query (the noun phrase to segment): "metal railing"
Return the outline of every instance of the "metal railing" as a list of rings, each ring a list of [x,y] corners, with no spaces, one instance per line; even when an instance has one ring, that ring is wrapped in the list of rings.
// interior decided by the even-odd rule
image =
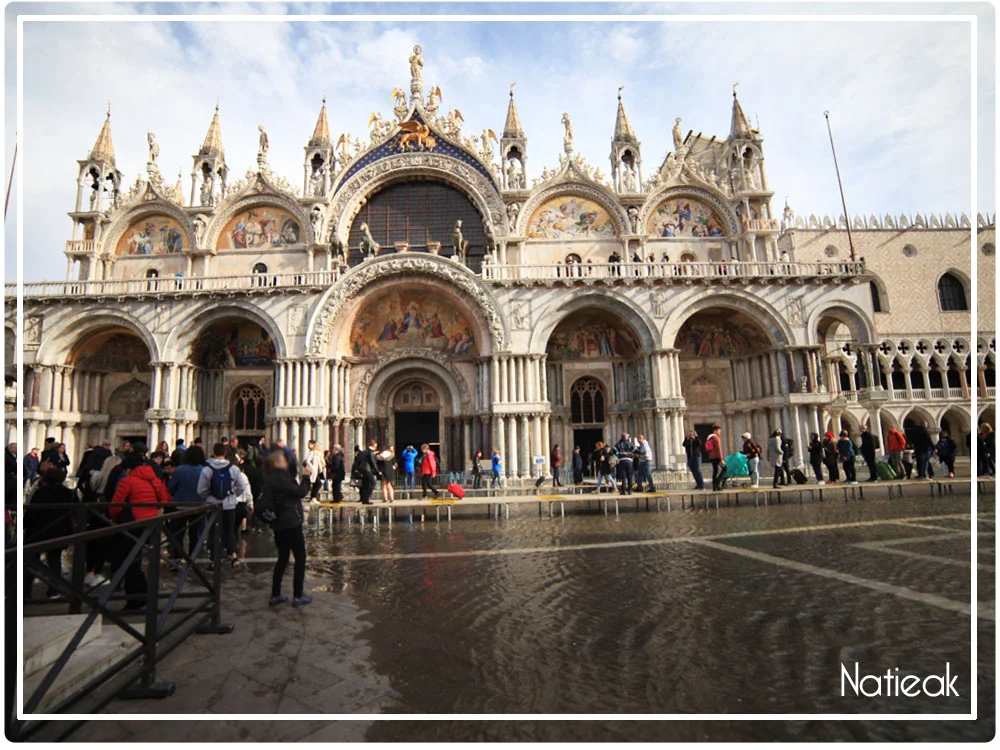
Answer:
[[[623,261],[611,263],[529,264],[483,264],[483,279],[494,282],[557,281],[568,282],[606,280],[611,282],[653,280],[675,280],[679,281],[720,279],[727,280],[820,279],[860,276],[866,272],[864,262],[818,263],[778,262],[635,262]]]
[[[135,640],[134,646],[49,707],[43,713],[63,713],[72,708],[77,713],[97,711],[115,697],[132,698],[166,697],[173,693],[174,683],[156,681],[157,663],[191,633],[230,633],[234,626],[221,622],[222,565],[217,564],[211,576],[194,562],[202,551],[210,548],[212,560],[221,561],[221,503],[170,504],[171,511],[151,518],[116,525],[106,516],[110,503],[66,503],[23,506],[26,515],[41,511],[57,515],[47,520],[49,526],[70,516],[76,529],[89,529],[66,536],[23,545],[24,570],[19,572],[29,574],[59,595],[55,601],[25,604],[25,626],[32,616],[50,615],[63,603],[70,614],[86,613],[86,617],[55,661],[47,668],[39,685],[24,699],[23,714],[34,714],[99,616]],[[90,591],[85,585],[88,543],[122,544],[122,536],[131,544],[107,585]],[[141,562],[144,555],[149,558],[146,593],[132,595],[118,592],[130,567]],[[46,724],[35,719],[14,720],[12,691],[8,692],[7,707],[8,727],[19,740],[33,735]],[[45,551],[72,549],[72,567],[68,581],[41,561]],[[172,587],[161,589],[161,562],[165,545],[174,553],[164,561],[178,575]],[[5,550],[5,564],[10,582],[11,567],[16,567],[16,546]],[[130,600],[144,602],[144,606],[127,611],[109,605]],[[192,528],[194,543],[190,552],[184,547]],[[132,508],[153,507],[161,509],[164,505],[132,503]],[[142,625],[133,625],[132,615],[142,615]],[[8,607],[15,596],[7,592]]]

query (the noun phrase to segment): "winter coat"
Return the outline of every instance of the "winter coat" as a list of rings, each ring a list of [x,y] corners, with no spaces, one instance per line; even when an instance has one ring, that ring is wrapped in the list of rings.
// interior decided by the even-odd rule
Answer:
[[[25,521],[26,543],[41,542],[73,534],[73,510],[43,510],[40,506],[51,504],[75,503],[78,497],[74,491],[62,484],[46,484],[42,483],[36,490],[32,496],[30,507],[24,514]]]
[[[699,458],[701,457],[702,449],[702,441],[700,437],[696,436],[694,437],[685,437],[682,443],[688,459]]]
[[[849,438],[841,438],[837,443],[837,449],[841,460],[845,461],[855,456],[856,454],[855,443]]]
[[[723,457],[721,441],[720,437],[713,433],[705,440],[705,449],[710,459],[714,459],[721,460]]]
[[[421,464],[421,476],[437,476],[438,470],[436,457],[433,451],[429,450],[424,455],[424,459]]]
[[[411,474],[415,472],[415,460],[418,454],[418,452],[413,447],[407,447],[402,451],[401,455],[403,459],[403,469],[404,473]]]
[[[283,531],[301,526],[304,522],[304,514],[301,501],[310,491],[312,481],[304,475],[299,483],[294,482],[288,473],[282,471],[270,472],[264,481],[263,494],[269,494],[273,501],[276,518],[271,524],[273,531]]]
[[[940,438],[935,447],[936,452],[940,459],[945,460],[950,460],[955,457],[957,450],[957,445],[953,439],[949,437],[945,438]]]
[[[346,465],[344,455],[341,451],[329,455],[327,459],[327,477],[333,481],[342,481],[346,476]]]
[[[904,434],[896,428],[891,428],[886,438],[886,443],[888,451],[903,451],[906,447],[906,439]]]
[[[876,454],[875,440],[873,436],[870,432],[861,432],[861,455],[868,461],[874,461]]]
[[[774,465],[783,465],[784,454],[782,448],[782,440],[781,436],[775,436],[770,438],[769,439],[767,445],[767,460]]]
[[[175,471],[168,481],[167,488],[172,496],[175,503],[202,503],[204,499],[198,492],[198,487],[201,475],[204,467],[195,465],[181,464]]]
[[[171,498],[161,480],[157,478],[152,468],[147,465],[142,465],[133,470],[119,481],[108,514],[111,519],[117,519],[123,511],[125,502],[136,504],[145,503],[171,503]],[[133,507],[132,513],[135,520],[144,520],[156,516],[159,508],[151,507]]]

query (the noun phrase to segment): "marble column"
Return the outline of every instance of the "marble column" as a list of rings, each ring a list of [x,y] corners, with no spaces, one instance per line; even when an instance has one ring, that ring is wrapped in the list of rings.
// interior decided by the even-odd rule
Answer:
[[[532,435],[531,440],[532,466],[534,467],[533,457],[536,455],[542,455],[546,457],[547,462],[549,459],[549,453],[544,451],[542,437],[542,418],[538,415],[532,416],[531,425]],[[538,477],[545,467],[536,467],[536,471],[531,475]],[[565,446],[563,450],[565,456]]]
[[[518,474],[518,437],[516,419],[515,415],[506,417],[507,425],[507,448],[505,457],[506,463],[507,475],[515,478]]]

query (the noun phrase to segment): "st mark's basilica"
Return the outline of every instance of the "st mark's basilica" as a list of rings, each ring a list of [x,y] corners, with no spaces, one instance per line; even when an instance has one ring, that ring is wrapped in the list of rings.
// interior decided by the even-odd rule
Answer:
[[[995,215],[799,216],[786,204],[777,216],[766,171],[763,133],[749,123],[734,92],[728,133],[709,136],[675,118],[663,123],[663,137],[674,145],[664,158],[645,154],[619,95],[613,127],[609,102],[610,163],[592,166],[574,147],[572,114],[562,116],[563,154],[535,154],[520,121],[512,88],[502,133],[466,134],[458,109],[445,110],[440,88],[424,81],[422,49],[411,53],[409,90],[394,89],[392,118],[371,114],[369,138],[331,137],[325,100],[305,146],[301,189],[270,170],[266,128],[261,127],[256,166],[237,178],[227,162],[218,107],[194,158],[190,185],[169,185],[159,170],[156,137],[151,133],[145,175],[129,185],[114,157],[110,111],[92,148],[80,162],[65,281],[25,284],[23,336],[17,333],[13,285],[6,286],[6,419],[8,440],[16,439],[16,393],[24,393],[24,451],[51,436],[67,444],[74,468],[88,442],[142,438],[146,443],[237,435],[244,441],[284,438],[303,455],[307,439],[352,447],[370,436],[397,447],[428,442],[439,452],[445,472],[466,469],[473,451],[500,449],[509,478],[538,476],[556,443],[565,453],[624,432],[647,435],[659,470],[684,469],[683,434],[720,424],[728,453],[747,429],[760,440],[778,425],[802,447],[811,432],[868,424],[878,433],[923,422],[952,432],[962,451],[977,420],[994,423],[995,365],[994,298]],[[978,257],[979,336],[970,336],[972,254]],[[12,364],[16,346],[25,352],[22,372]],[[528,179],[529,158],[547,165]]]

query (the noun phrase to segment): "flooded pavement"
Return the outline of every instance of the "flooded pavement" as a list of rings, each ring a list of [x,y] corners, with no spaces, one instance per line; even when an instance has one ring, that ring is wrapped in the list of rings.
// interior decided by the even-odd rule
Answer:
[[[285,739],[447,740],[736,739],[984,739],[994,732],[994,506],[992,498],[979,500],[977,579],[982,609],[970,616],[971,541],[968,497],[922,498],[750,508],[538,518],[532,510],[506,520],[462,519],[452,522],[335,528],[332,535],[309,538],[310,572],[306,588],[320,606],[288,614],[266,610],[269,561],[274,554],[267,536],[251,536],[247,570],[232,573],[229,590],[238,594],[237,623],[252,616],[262,651],[253,666],[229,659],[229,667],[278,695],[292,684],[295,704],[285,704],[282,711],[484,714],[564,713],[608,716],[605,722],[367,722],[291,726],[292,722],[249,722],[231,737],[254,737],[264,723]],[[956,714],[970,711],[972,623],[979,635],[978,677],[980,721],[744,721],[622,722],[613,714]],[[855,662],[861,674],[933,675],[949,671],[957,697],[871,697],[841,696],[843,664],[852,676]],[[207,692],[203,710],[226,714],[239,705],[216,687],[188,685]],[[314,679],[279,679],[286,650],[294,651],[294,669]],[[229,650],[233,637],[254,650],[253,634],[215,639]],[[110,711],[138,713],[138,703],[115,702]],[[173,698],[158,703],[157,713],[192,710],[168,707]],[[314,676],[330,670],[340,688]],[[349,657],[350,668],[327,663]]]

